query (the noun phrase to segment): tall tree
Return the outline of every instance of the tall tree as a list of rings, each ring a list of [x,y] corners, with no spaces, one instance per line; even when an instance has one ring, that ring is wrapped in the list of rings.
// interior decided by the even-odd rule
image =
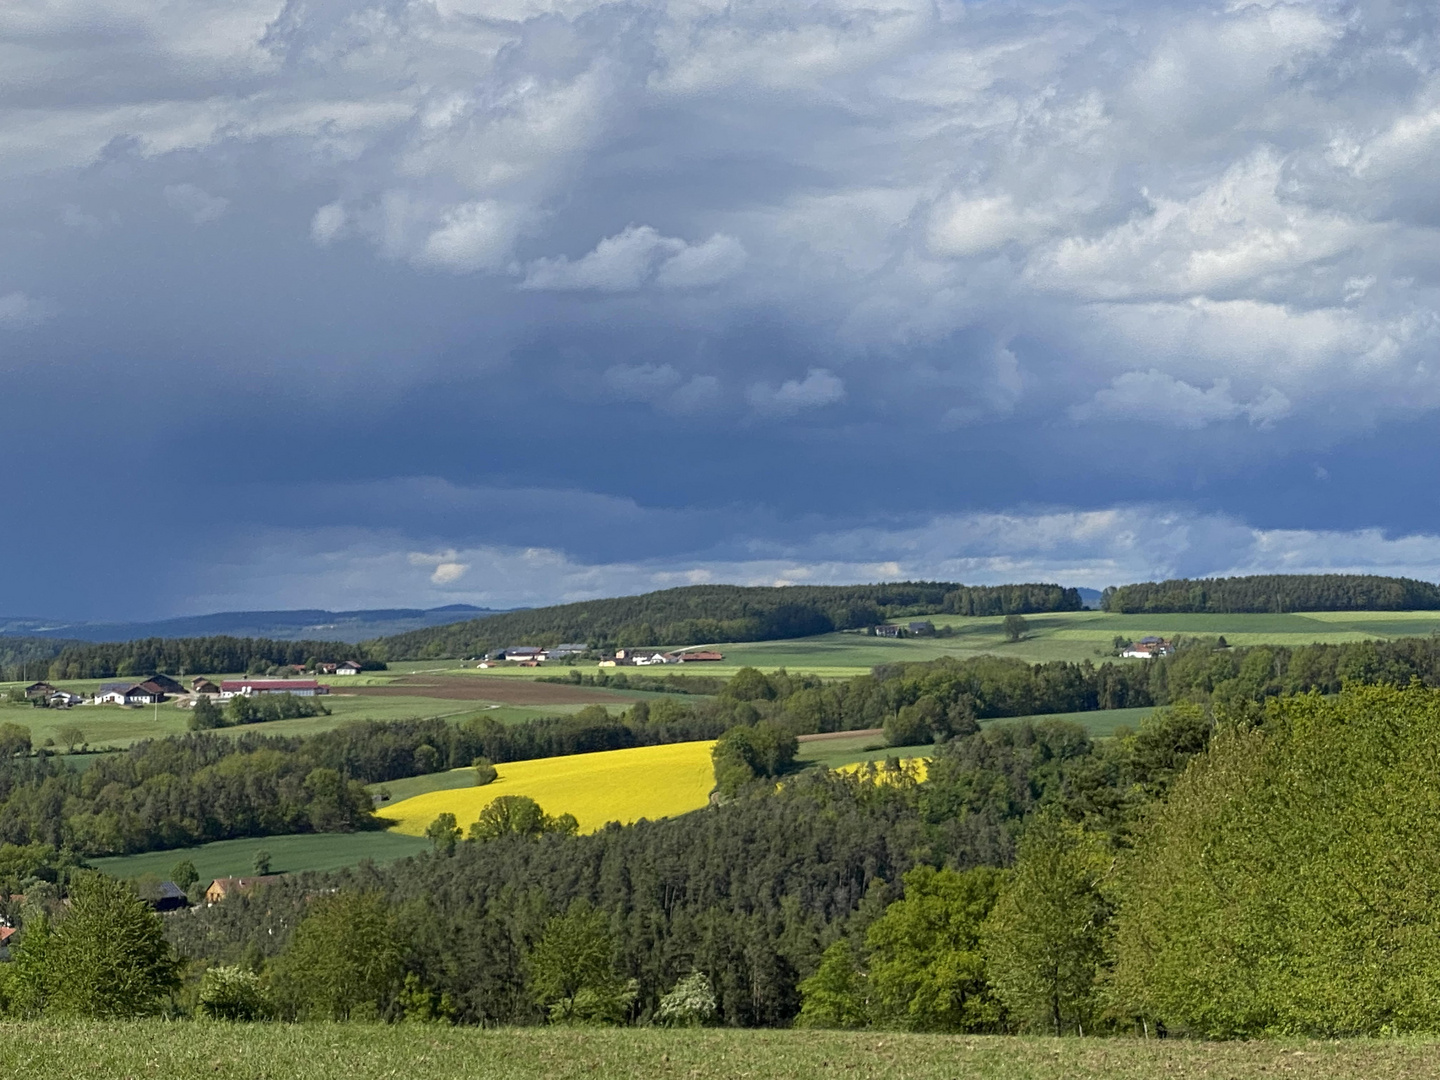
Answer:
[[[1020,843],[1017,862],[982,930],[983,946],[991,983],[1014,1023],[1025,1029],[1060,1034],[1092,1027],[1098,1008],[1094,989],[1104,958],[1110,908],[1100,889],[1111,861],[1102,841],[1049,811],[1033,819]]]

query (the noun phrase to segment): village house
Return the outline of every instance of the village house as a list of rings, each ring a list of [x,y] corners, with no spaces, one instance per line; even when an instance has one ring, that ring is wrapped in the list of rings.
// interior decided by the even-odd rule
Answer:
[[[930,636],[934,635],[936,629],[932,621],[926,620],[921,621],[912,621],[908,623],[907,629],[909,633],[914,636]]]
[[[544,650],[538,647],[528,646],[513,646],[505,649],[501,655],[506,661],[537,661],[543,659]]]
[[[544,659],[551,660],[561,660],[582,655],[589,650],[590,646],[586,643],[564,643],[545,649]]]
[[[187,893],[172,881],[162,881],[155,890],[155,895],[145,900],[156,912],[167,912],[189,908],[190,904]]]
[[[351,676],[360,674],[363,669],[360,663],[352,660],[340,663],[334,666],[334,673],[338,676]]]
[[[40,700],[45,699],[57,692],[56,688],[49,683],[43,681],[32,684],[24,689],[24,694],[27,699],[34,700]]]
[[[236,696],[250,696],[288,693],[300,697],[310,697],[330,694],[330,687],[312,680],[298,679],[242,679],[238,680],[223,680],[220,686],[220,696],[223,701]]]
[[[337,673],[338,664],[334,662],[318,662],[315,666],[315,670],[316,674],[327,674],[332,675]]]
[[[220,903],[230,896],[249,892],[256,888],[278,881],[281,875],[261,875],[249,877],[228,877],[215,879],[206,889],[205,899],[208,904]]]
[[[898,625],[887,624],[883,624],[872,627],[873,636],[888,638],[899,638],[903,636],[903,628]]]
[[[218,695],[222,692],[220,686],[208,679],[203,677],[197,677],[192,680],[191,692],[195,694],[214,695]]]
[[[1127,658],[1143,658],[1147,659],[1169,655],[1174,651],[1173,644],[1168,640],[1154,636],[1148,636],[1124,649],[1120,655]]]
[[[97,704],[114,704],[133,706],[158,703],[165,700],[165,692],[158,686],[149,681],[141,683],[131,682],[108,682],[101,685],[95,699]]]
[[[153,674],[146,680],[146,684],[152,684],[157,687],[166,695],[182,695],[186,693],[184,686],[179,682],[165,674]]]
[[[676,661],[680,663],[703,662],[718,662],[723,661],[724,657],[722,653],[712,650],[694,650],[680,652],[673,654]]]

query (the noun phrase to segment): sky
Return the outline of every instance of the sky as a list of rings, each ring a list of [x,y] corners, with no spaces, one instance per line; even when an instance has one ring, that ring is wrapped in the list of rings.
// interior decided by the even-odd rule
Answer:
[[[1440,7],[1413,3],[919,2],[915,0],[290,0],[6,0],[0,22],[0,613],[128,620],[237,609],[534,605],[702,582],[827,583],[923,578],[985,583],[1036,579],[1092,587],[1170,576],[1340,570],[1440,578],[1440,292]]]

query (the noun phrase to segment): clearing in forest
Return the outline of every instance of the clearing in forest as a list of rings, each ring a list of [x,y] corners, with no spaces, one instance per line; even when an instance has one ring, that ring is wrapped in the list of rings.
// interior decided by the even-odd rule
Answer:
[[[498,779],[490,784],[433,791],[384,806],[381,815],[396,822],[393,831],[418,836],[441,812],[453,813],[462,828],[468,829],[486,805],[502,795],[523,795],[534,799],[549,815],[574,814],[582,832],[593,832],[611,821],[628,822],[674,816],[704,807],[714,784],[710,741],[642,747],[498,764]]]

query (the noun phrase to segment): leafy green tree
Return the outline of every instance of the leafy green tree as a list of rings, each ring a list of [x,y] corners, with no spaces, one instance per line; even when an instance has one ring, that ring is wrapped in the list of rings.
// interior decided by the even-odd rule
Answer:
[[[86,872],[71,878],[69,911],[52,932],[44,950],[45,1012],[104,1019],[150,1015],[159,1011],[167,994],[179,988],[178,962],[166,940],[161,919],[126,885],[98,873]]]
[[[456,816],[449,812],[442,812],[426,828],[425,835],[431,841],[433,850],[447,856],[452,855],[462,835],[462,831],[457,824]]]
[[[656,1011],[656,1021],[663,1025],[674,1027],[696,1027],[710,1022],[716,1014],[717,1003],[713,988],[708,978],[703,972],[694,971],[681,979],[661,998]]]
[[[637,993],[632,981],[622,980],[613,969],[614,942],[608,928],[609,916],[583,900],[575,900],[564,914],[552,917],[546,924],[542,936],[528,955],[526,964],[531,992],[536,1002],[545,1008],[552,1022],[621,1023]]]
[[[473,760],[472,765],[476,774],[476,786],[485,786],[495,781],[498,777],[498,772],[489,758],[480,755]]]
[[[255,874],[262,876],[267,875],[271,872],[272,860],[271,853],[267,850],[262,848],[257,850],[254,854],[252,861],[252,868]]]
[[[300,1018],[341,1020],[379,1017],[401,987],[403,951],[397,921],[380,893],[342,893],[315,901],[296,929],[292,943],[277,961],[276,988],[287,1014]]]
[[[182,889],[187,890],[199,880],[199,874],[192,860],[185,859],[174,865],[170,872],[170,880]]]
[[[207,969],[202,977],[198,1001],[199,1014],[210,1019],[234,1021],[253,1021],[265,1018],[271,1010],[260,977],[255,973],[241,966],[221,966]]]
[[[873,1009],[884,1020],[920,1031],[977,1031],[994,1029],[1000,1020],[999,1004],[989,990],[980,939],[981,926],[995,903],[1003,874],[994,868],[979,868],[963,873],[921,865],[905,875],[905,897],[891,904],[867,932]]]
[[[469,829],[468,839],[479,841],[492,840],[507,835],[534,837],[551,832],[572,835],[578,831],[578,824],[574,816],[567,813],[552,818],[532,799],[526,796],[499,796],[482,810],[478,819]]]
[[[991,985],[1015,1022],[1025,1029],[1059,1034],[1092,1026],[1099,1007],[1095,987],[1105,956],[1110,907],[1101,890],[1112,859],[1101,840],[1050,811],[1040,813],[1029,825],[1020,845],[1016,864],[982,929],[982,943]]]
[[[16,723],[6,722],[0,724],[0,758],[7,758],[29,754],[32,748],[30,728]]]
[[[1009,642],[1018,642],[1025,634],[1028,624],[1023,616],[1013,613],[1006,616],[1002,623],[1002,631]]]
[[[86,743],[86,734],[78,725],[68,724],[59,727],[56,732],[58,739],[65,744],[69,753],[74,753],[76,749]]]
[[[25,920],[18,944],[12,947],[12,961],[8,964],[0,965],[0,1005],[4,1007],[2,1015],[24,1018],[38,1017],[43,1012],[48,997],[46,975],[48,957],[53,936],[51,921],[47,915],[34,910]]]
[[[799,983],[802,1004],[797,1022],[800,1027],[817,1028],[859,1028],[869,1024],[868,994],[868,980],[858,965],[853,946],[847,938],[840,938],[827,948],[815,973]]]
[[[226,717],[221,708],[214,703],[208,695],[200,695],[187,720],[187,725],[190,730],[210,730],[226,726],[227,722]],[[238,697],[232,698],[232,702],[245,701],[247,706],[238,706],[234,708],[247,708],[249,703],[247,698]]]

